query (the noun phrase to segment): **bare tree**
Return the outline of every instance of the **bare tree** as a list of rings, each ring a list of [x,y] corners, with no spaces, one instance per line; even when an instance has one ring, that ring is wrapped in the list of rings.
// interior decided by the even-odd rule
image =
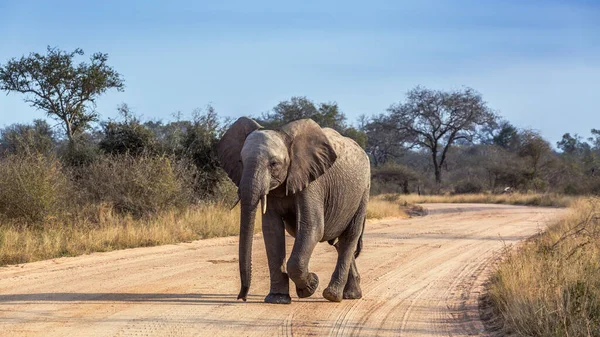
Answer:
[[[479,128],[495,122],[496,116],[488,107],[479,93],[470,88],[446,92],[428,89],[422,87],[418,87],[408,92],[406,101],[391,106],[388,110],[391,125],[403,136],[409,146],[429,149],[435,176],[436,183],[440,184],[442,180],[442,168],[446,160],[448,151],[455,142],[460,141],[471,143],[477,139]]]
[[[394,123],[389,115],[379,114],[367,122],[363,121],[358,122],[364,123],[363,130],[366,134],[367,139],[366,152],[371,156],[371,161],[376,168],[392,160],[396,160],[406,153],[405,143],[407,139],[405,134],[398,133]]]
[[[63,51],[56,48],[48,47],[46,55],[31,53],[18,59],[14,58],[8,61],[4,66],[0,66],[0,90],[25,94],[25,101],[33,107],[44,111],[51,117],[59,120],[64,128],[70,144],[73,145],[75,136],[89,127],[89,123],[97,120],[98,116],[94,109],[94,105],[98,96],[113,88],[121,92],[124,88],[124,83],[120,74],[106,64],[109,55],[101,53],[96,53],[91,56],[90,63],[75,64],[75,57],[83,55],[83,50],[77,48],[72,52]]]

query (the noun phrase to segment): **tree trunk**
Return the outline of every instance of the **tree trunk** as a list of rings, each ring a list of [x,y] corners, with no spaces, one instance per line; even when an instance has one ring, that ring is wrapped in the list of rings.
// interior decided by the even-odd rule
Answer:
[[[65,127],[68,140],[68,151],[71,155],[74,152],[75,148],[75,141],[74,137],[71,123],[67,120],[63,120],[65,124]]]
[[[440,167],[436,165],[435,168],[435,181],[439,188],[439,185],[441,185],[442,179],[441,174],[441,167]]]
[[[437,186],[439,190],[439,188],[441,184],[441,164],[443,163],[438,163],[437,152],[437,148],[435,147],[431,149],[432,153],[432,159],[434,170],[435,177],[435,181],[438,186]]]

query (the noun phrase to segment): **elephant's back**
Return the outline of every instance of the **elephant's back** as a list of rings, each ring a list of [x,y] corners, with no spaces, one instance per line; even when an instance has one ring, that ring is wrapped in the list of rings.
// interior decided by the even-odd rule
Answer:
[[[355,169],[363,171],[364,175],[370,178],[370,164],[368,156],[365,151],[361,148],[359,144],[352,139],[348,137],[343,136],[335,130],[330,128],[322,128],[337,155],[336,163],[343,164],[350,167],[345,167],[345,169],[355,168]]]

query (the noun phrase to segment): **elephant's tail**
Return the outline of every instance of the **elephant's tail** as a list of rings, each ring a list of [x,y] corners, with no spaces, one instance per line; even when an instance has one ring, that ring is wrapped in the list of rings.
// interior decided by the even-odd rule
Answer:
[[[363,243],[363,236],[366,223],[366,216],[364,220],[363,219],[363,224],[361,233],[358,241],[357,248],[355,252],[354,257],[356,258],[359,256],[362,249]]]

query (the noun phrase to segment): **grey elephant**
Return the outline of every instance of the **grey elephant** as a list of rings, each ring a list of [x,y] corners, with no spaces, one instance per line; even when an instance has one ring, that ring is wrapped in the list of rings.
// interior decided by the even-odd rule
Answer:
[[[301,298],[310,297],[318,287],[318,276],[308,270],[311,255],[317,243],[327,241],[337,249],[338,255],[337,263],[328,286],[323,292],[323,296],[330,301],[361,298],[360,278],[355,261],[361,251],[369,195],[370,179],[369,157],[357,143],[329,128],[322,128],[309,118],[291,122],[276,130],[264,130],[256,121],[242,116],[226,131],[219,143],[217,149],[221,165],[238,188],[241,207],[239,261],[241,288],[238,298],[246,301],[251,281],[251,256],[255,216],[260,202],[262,213],[262,227],[270,274],[270,292],[264,301],[268,303],[287,304],[291,302],[289,291],[289,278],[295,283],[297,295]],[[291,254],[286,264],[285,230],[296,239]]]

